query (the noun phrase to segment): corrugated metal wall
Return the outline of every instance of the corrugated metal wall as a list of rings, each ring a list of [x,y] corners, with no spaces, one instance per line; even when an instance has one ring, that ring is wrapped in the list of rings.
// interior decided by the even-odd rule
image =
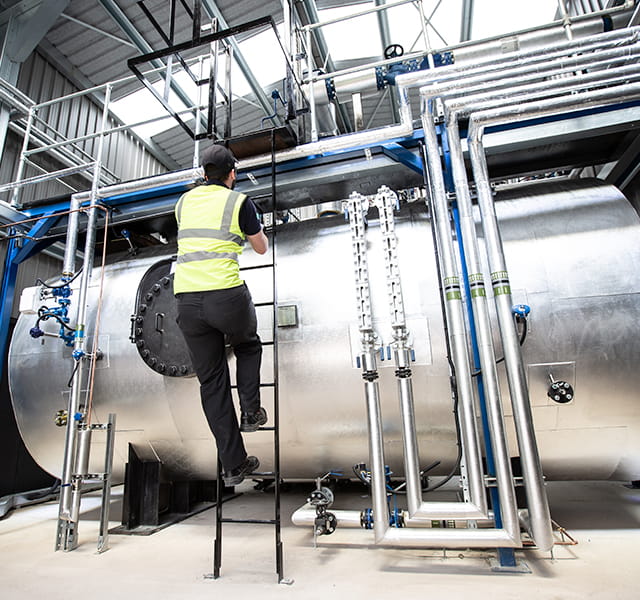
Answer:
[[[105,143],[104,166],[116,176],[109,181],[124,181],[166,172],[166,167],[150,154],[139,139],[125,131],[109,135]],[[94,133],[102,119],[102,108],[89,96],[83,96],[41,109],[39,116],[58,132],[68,138]],[[17,87],[37,103],[56,98],[78,91],[73,85],[38,53],[34,52],[28,60],[22,65]],[[20,122],[12,123],[0,166],[0,181],[7,182],[15,180],[23,137],[17,130],[21,127]],[[58,182],[53,181],[33,186],[24,186],[20,197],[23,202],[69,194],[73,190]],[[85,162],[90,159],[83,155],[82,150],[92,157],[97,147],[97,139],[89,139],[79,143],[78,148],[73,150],[74,156]],[[60,161],[42,154],[33,156],[35,162],[49,172],[65,166]],[[75,189],[84,190],[90,188],[90,178],[75,177],[67,180]],[[24,176],[29,177],[42,173],[30,166]],[[109,128],[119,125],[115,118],[111,118]],[[55,137],[54,131],[49,130],[48,135]]]

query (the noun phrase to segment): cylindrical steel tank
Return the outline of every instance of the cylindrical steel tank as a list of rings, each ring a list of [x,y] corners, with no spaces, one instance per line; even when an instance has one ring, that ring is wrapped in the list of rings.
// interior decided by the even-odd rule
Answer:
[[[640,317],[640,219],[619,191],[595,180],[538,183],[500,194],[497,207],[516,302],[531,306],[528,334],[523,349],[543,469],[547,478],[640,479],[640,368],[640,342],[636,330]],[[278,331],[282,474],[286,478],[311,478],[331,470],[350,474],[352,464],[368,461],[366,417],[362,380],[356,362],[359,340],[356,324],[351,241],[348,223],[340,215],[279,226],[276,262],[279,321]],[[215,478],[216,447],[201,410],[197,379],[159,373],[140,357],[145,345],[135,344],[137,324],[130,321],[145,301],[137,291],[146,273],[158,268],[159,281],[169,273],[168,255],[133,258],[106,266],[99,346],[104,355],[96,370],[92,420],[105,423],[109,411],[117,414],[115,474],[122,478],[128,443],[149,446],[175,478]],[[407,319],[416,354],[413,379],[421,463],[442,462],[434,472],[443,473],[453,465],[457,448],[430,224],[423,203],[406,204],[397,216],[398,248]],[[49,337],[33,339],[27,333],[37,317],[24,313],[16,325],[9,356],[10,387],[18,425],[29,451],[44,469],[59,476],[62,462],[64,429],[55,425],[56,411],[66,408],[73,362],[63,341]],[[402,473],[402,443],[393,361],[379,361],[387,461],[396,474]],[[383,347],[391,341],[378,215],[370,214],[368,235],[374,321]],[[272,299],[271,268],[245,271],[245,278],[257,303]],[[259,456],[265,469],[272,465],[272,437],[267,431],[245,435],[248,451]],[[150,303],[145,316],[159,332],[171,328],[171,307],[159,308]],[[566,381],[575,391],[569,402],[557,402],[546,394],[552,381]],[[91,285],[88,333],[93,330],[100,272],[97,268]],[[258,308],[261,338],[271,340],[271,307]],[[512,454],[517,454],[504,372],[502,387]],[[272,347],[264,346],[263,383],[272,381]],[[260,264],[265,259],[247,251],[241,260],[244,266]],[[264,388],[263,403],[272,415],[272,388]],[[93,461],[101,457],[99,433],[93,434]],[[164,367],[178,374],[183,359],[174,357]],[[49,332],[58,330],[56,324],[46,323]]]

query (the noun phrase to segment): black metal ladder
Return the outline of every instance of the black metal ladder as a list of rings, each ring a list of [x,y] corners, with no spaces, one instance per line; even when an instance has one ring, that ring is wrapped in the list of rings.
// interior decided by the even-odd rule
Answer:
[[[260,302],[253,304],[257,308],[267,306],[272,306],[272,340],[263,342],[263,346],[273,346],[273,381],[266,383],[261,383],[260,388],[273,388],[273,414],[272,419],[273,425],[260,427],[258,431],[269,431],[273,433],[273,460],[274,470],[270,472],[256,472],[248,476],[252,478],[273,479],[274,483],[274,515],[272,519],[238,518],[223,517],[223,475],[221,463],[218,459],[217,488],[216,519],[216,529],[214,545],[213,579],[219,578],[222,559],[222,540],[223,524],[228,523],[245,524],[270,525],[274,526],[275,534],[275,560],[278,583],[291,584],[290,580],[284,578],[283,559],[283,546],[281,536],[281,510],[280,503],[281,497],[279,411],[278,362],[277,325],[276,250],[276,213],[275,190],[275,133],[272,129],[271,136],[271,178],[272,182],[271,191],[272,236],[271,241],[271,263],[243,268],[242,271],[268,268],[272,268],[272,282],[273,300],[269,302]]]

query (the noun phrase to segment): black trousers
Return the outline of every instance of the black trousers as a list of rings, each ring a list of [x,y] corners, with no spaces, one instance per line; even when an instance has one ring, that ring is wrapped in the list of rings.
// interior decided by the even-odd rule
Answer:
[[[262,347],[257,331],[257,322],[255,308],[248,288],[244,284],[234,288],[201,292],[182,293],[177,295],[178,314],[177,321],[186,341],[200,386],[202,406],[210,428],[215,438],[220,459],[226,471],[237,468],[247,457],[233,403],[225,344],[229,343],[236,357],[236,377],[241,410],[250,413],[255,412],[260,406],[260,371]]]

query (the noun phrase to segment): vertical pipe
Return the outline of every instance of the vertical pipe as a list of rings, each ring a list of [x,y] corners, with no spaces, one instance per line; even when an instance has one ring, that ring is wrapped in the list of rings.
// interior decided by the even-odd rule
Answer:
[[[566,36],[568,40],[573,40],[573,33],[571,29],[571,20],[565,4],[565,0],[558,0],[559,9],[562,17],[563,23],[563,28],[564,26]]]
[[[511,310],[512,304],[510,284],[493,200],[489,183],[489,178],[481,141],[476,137],[471,137],[468,142],[476,184],[488,258],[504,353],[508,379],[517,428],[523,473],[527,484],[526,488],[534,538],[539,547],[546,550],[552,547],[553,541],[549,515],[548,501],[545,493],[541,466],[534,431],[525,372],[520,349],[519,340]]]
[[[74,347],[74,359],[78,363],[73,376],[68,408],[68,420],[65,439],[65,447],[62,472],[57,542],[56,549],[62,545],[64,550],[73,550],[77,545],[77,520],[71,517],[78,514],[81,492],[81,483],[73,481],[77,463],[77,435],[79,429],[88,416],[82,413],[87,407],[81,407],[80,400],[83,374],[82,359],[85,353],[85,323],[87,312],[87,295],[94,259],[97,219],[98,194],[104,144],[104,133],[108,119],[110,98],[112,87],[109,83],[106,88],[104,105],[93,176],[89,217],[86,234],[83,269],[79,288]]]
[[[473,387],[467,347],[467,340],[459,278],[455,262],[455,256],[450,231],[446,193],[441,166],[439,148],[434,124],[428,108],[423,106],[423,123],[430,181],[432,186],[433,216],[436,229],[442,269],[443,285],[445,290],[446,306],[445,317],[449,324],[453,362],[455,369],[460,401],[459,405],[464,442],[463,447],[466,466],[469,470],[469,480],[472,503],[482,507],[486,512],[486,502],[476,423]]]
[[[311,142],[318,142],[318,136],[317,119],[314,86],[314,76],[311,34],[311,29],[306,28],[306,41],[307,63],[307,79],[309,82],[308,94],[311,126]]]
[[[80,214],[79,210],[81,205],[81,199],[74,194],[71,198],[70,207],[70,211],[68,219],[67,234],[63,263],[62,278],[71,278],[75,273],[75,260],[77,249],[77,243],[79,222]]]

